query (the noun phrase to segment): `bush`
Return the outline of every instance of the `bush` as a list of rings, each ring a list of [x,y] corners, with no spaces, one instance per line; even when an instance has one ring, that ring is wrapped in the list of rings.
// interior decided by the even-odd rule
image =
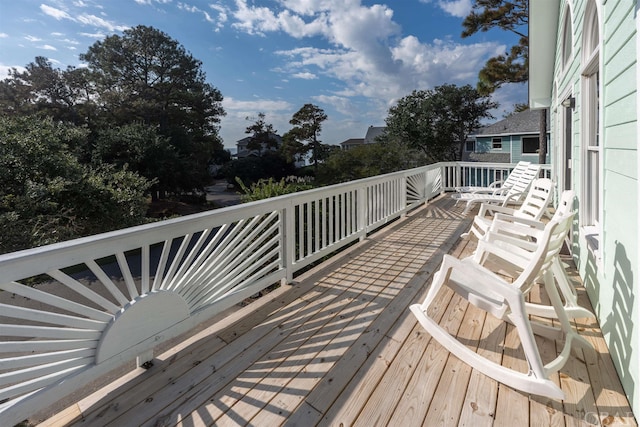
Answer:
[[[314,188],[310,183],[312,179],[291,176],[277,181],[272,178],[266,179],[261,179],[256,183],[251,184],[248,188],[241,179],[237,178],[236,181],[244,193],[241,197],[242,202],[248,202],[260,200],[306,190]]]

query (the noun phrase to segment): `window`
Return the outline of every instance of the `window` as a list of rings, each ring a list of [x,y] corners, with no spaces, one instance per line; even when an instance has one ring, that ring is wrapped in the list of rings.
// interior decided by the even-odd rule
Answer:
[[[572,34],[572,30],[571,15],[569,7],[566,7],[564,16],[564,20],[562,40],[562,66],[566,67],[570,60],[572,56],[572,47],[573,43]]]
[[[497,150],[502,149],[502,138],[500,137],[495,137],[493,138],[492,139],[492,149]]]
[[[465,150],[468,152],[475,152],[475,139],[471,140],[467,140],[466,142],[466,146]]]
[[[539,152],[539,138],[537,137],[523,137],[522,140],[522,153],[525,154],[535,154]]]
[[[582,161],[584,165],[583,186],[583,200],[581,204],[581,225],[586,226],[592,226],[596,228],[592,231],[595,235],[599,235],[600,207],[601,156],[600,137],[600,69],[599,52],[600,44],[598,16],[595,2],[591,1],[586,9],[583,48],[582,84],[583,98],[582,119],[583,125],[582,132],[583,136]]]
[[[522,154],[539,154],[539,137],[522,137]],[[546,153],[549,153],[549,141],[547,137],[546,146]]]

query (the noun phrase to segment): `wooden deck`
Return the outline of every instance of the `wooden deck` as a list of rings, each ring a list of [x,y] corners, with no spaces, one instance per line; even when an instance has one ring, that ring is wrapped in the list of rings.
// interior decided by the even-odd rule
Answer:
[[[462,206],[454,208],[446,196],[345,251],[342,255],[298,277],[295,283],[277,290],[158,356],[149,370],[137,369],[48,419],[43,425],[116,426],[219,426],[334,425],[338,426],[503,425],[515,426],[578,425],[636,425],[597,324],[581,319],[575,326],[596,347],[593,352],[579,350],[555,378],[569,397],[560,401],[525,395],[498,383],[473,370],[446,351],[419,326],[407,306],[422,299],[444,252],[464,256],[474,249],[472,244],[458,238],[468,227],[471,219],[461,216]],[[438,316],[441,324],[487,356],[511,367],[527,367],[513,329],[449,293],[441,293]],[[555,357],[556,343],[540,340],[545,355]],[[580,289],[581,304],[588,305],[584,290]],[[545,298],[537,293],[532,298]]]

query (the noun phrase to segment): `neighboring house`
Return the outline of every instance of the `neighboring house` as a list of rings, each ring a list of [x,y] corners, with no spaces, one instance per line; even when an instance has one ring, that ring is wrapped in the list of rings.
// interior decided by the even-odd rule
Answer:
[[[386,127],[369,126],[366,133],[364,138],[352,138],[344,141],[339,144],[343,150],[348,150],[366,144],[373,144],[379,142],[375,139],[386,131]]]
[[[474,161],[493,162],[516,163],[523,160],[538,164],[539,160],[538,152],[539,148],[539,124],[540,112],[536,110],[526,110],[512,115],[500,121],[482,128],[467,138],[462,158],[463,161]],[[550,163],[550,154],[547,148],[547,159],[545,163]]]
[[[245,158],[251,156],[260,156],[268,151],[277,151],[278,147],[282,146],[282,137],[277,134],[270,134],[270,139],[275,140],[276,142],[275,146],[268,147],[264,142],[260,150],[254,149],[252,150],[247,147],[251,141],[253,137],[249,136],[237,141],[236,146],[237,146],[236,157],[237,159]]]
[[[351,138],[340,143],[341,149],[344,150],[349,150],[359,146],[362,146],[364,143],[364,138]]]
[[[576,208],[578,216],[572,236],[572,253],[598,318],[616,368],[635,414],[640,414],[640,250],[640,187],[638,183],[640,160],[638,89],[640,80],[638,57],[640,20],[637,2],[625,0],[531,0],[529,14],[529,103],[532,108],[550,108],[552,170],[559,189],[573,189],[577,196]]]
[[[382,135],[386,130],[386,127],[383,127],[369,126],[366,133],[364,140],[365,145],[366,144],[371,144],[379,142],[376,139],[377,137]]]

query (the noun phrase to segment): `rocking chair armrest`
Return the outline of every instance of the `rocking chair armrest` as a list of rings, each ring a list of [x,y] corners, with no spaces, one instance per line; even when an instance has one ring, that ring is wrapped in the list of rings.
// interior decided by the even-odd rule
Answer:
[[[514,199],[514,201],[516,201],[525,193],[523,192],[516,192],[518,193],[513,193],[505,197],[504,202],[503,200],[502,206],[506,206],[509,202],[510,200]]]
[[[496,205],[494,204],[482,203],[479,212],[477,216],[481,217],[485,217],[488,212],[492,212],[494,215],[498,212],[508,215],[513,215],[516,210],[505,206]]]
[[[491,271],[468,258],[461,260],[450,255],[445,255],[440,269],[437,274],[441,276],[444,281],[448,282],[455,270],[460,274],[453,277],[457,288],[461,288],[468,292],[478,296],[488,298],[497,301],[519,297],[521,292],[503,279]]]
[[[538,247],[538,240],[543,231],[526,226],[498,220],[494,219],[489,229],[485,234],[483,238],[478,241],[478,245],[475,253],[473,257],[476,263],[483,264],[490,258],[496,263],[496,262],[509,270],[509,266],[516,266],[519,268],[523,268],[531,261],[531,257]]]

